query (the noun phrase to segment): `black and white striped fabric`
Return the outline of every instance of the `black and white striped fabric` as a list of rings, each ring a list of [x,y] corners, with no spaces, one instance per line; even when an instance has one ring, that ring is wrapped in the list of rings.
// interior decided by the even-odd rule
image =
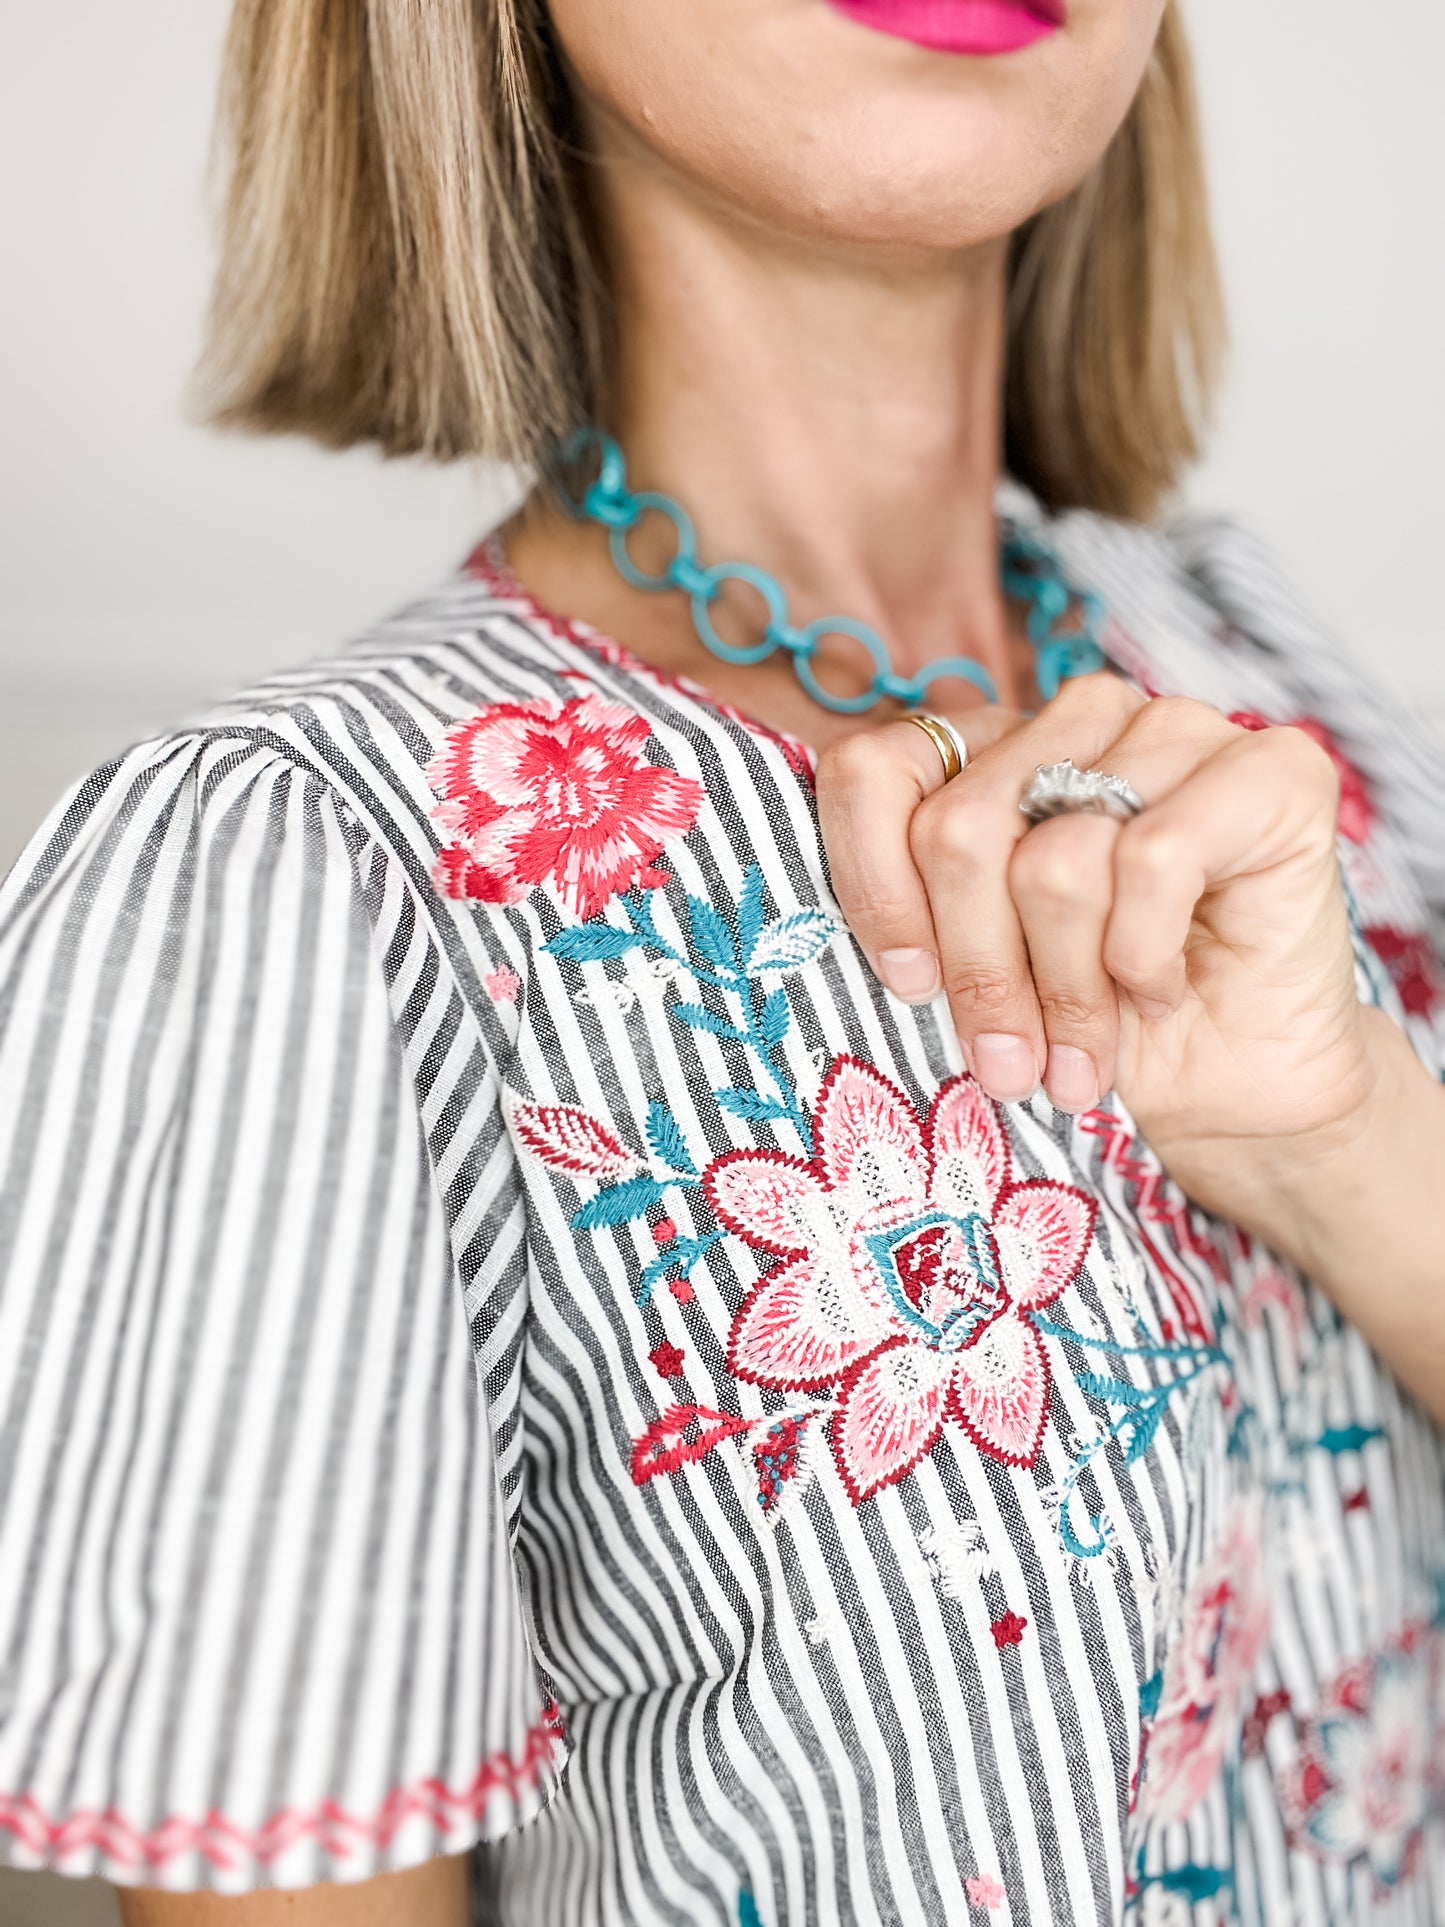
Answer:
[[[459,576],[333,660],[277,677],[101,767],[59,805],[0,894],[0,1840],[12,1864],[183,1890],[348,1881],[475,1845],[495,1918],[532,1927],[891,1927],[1118,1922],[1431,1923],[1445,1916],[1445,1458],[1439,1433],[1314,1290],[1236,1230],[1188,1208],[1114,1100],[1082,1119],[985,1101],[964,1074],[942,1010],[910,1011],[878,989],[830,900],[805,752],[535,607],[487,548]],[[1361,979],[1440,1073],[1445,851],[1440,749],[1367,690],[1245,536],[1203,521],[1161,534],[1074,515],[1047,526],[1067,575],[1107,598],[1115,663],[1153,693],[1189,693],[1257,723],[1305,721],[1336,756]]]

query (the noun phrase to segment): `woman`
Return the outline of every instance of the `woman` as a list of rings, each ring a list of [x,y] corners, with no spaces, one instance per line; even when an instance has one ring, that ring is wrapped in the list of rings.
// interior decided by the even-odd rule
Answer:
[[[127,1922],[460,1923],[469,1905],[531,1923],[1432,1922],[1445,1910],[1442,1762],[1445,1345],[1438,937],[1445,915],[1438,753],[1351,675],[1249,542],[1225,526],[1150,521],[1188,457],[1218,334],[1184,41],[1162,0],[575,0],[242,2],[227,67],[234,166],[213,358],[226,419],[346,443],[529,460],[552,479],[459,576],[337,659],[279,677],[97,771],[42,830],[4,899],[3,1821],[15,1862],[114,1878]]]

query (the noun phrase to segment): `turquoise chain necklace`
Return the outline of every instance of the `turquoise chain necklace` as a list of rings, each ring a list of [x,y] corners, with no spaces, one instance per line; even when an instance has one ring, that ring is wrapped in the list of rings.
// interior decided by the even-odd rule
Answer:
[[[800,684],[812,699],[834,713],[857,715],[890,698],[912,708],[922,704],[933,682],[960,677],[977,687],[989,702],[998,701],[994,681],[980,665],[963,656],[941,657],[910,678],[895,674],[888,645],[872,627],[846,616],[828,616],[799,629],[789,622],[785,591],[774,577],[745,561],[700,565],[694,528],[686,509],[665,493],[629,490],[624,455],[613,438],[593,426],[571,435],[560,454],[568,467],[596,458],[597,475],[577,499],[560,490],[563,508],[575,518],[607,528],[611,558],[624,580],[647,592],[679,591],[689,598],[696,633],[709,651],[725,663],[758,665],[781,648],[790,655]],[[1009,526],[1002,542],[1002,581],[1007,594],[1028,604],[1027,630],[1036,654],[1036,677],[1045,702],[1054,698],[1063,679],[1102,669],[1106,661],[1098,640],[1105,614],[1101,600],[1090,592],[1072,595],[1050,550],[1030,533]],[[818,680],[813,660],[821,641],[830,635],[856,639],[871,659],[873,674],[867,689],[854,696],[835,695]],[[748,584],[761,598],[768,617],[758,642],[729,644],[715,628],[711,609],[730,580]],[[665,568],[652,573],[637,566],[629,550],[629,535],[648,513],[660,515],[672,526],[676,547]],[[1062,627],[1077,602],[1073,627]]]

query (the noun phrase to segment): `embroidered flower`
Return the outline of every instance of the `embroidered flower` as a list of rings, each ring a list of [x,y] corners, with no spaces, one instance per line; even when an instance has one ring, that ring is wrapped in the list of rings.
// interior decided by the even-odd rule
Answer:
[[[1009,1611],[991,1625],[990,1630],[997,1649],[1001,1652],[1006,1646],[1017,1645],[1021,1642],[1028,1623],[1027,1618],[1014,1612]]]
[[[522,979],[508,967],[501,967],[484,977],[483,986],[493,1003],[510,1003],[515,1004],[522,987]]]
[[[1440,1003],[1442,992],[1440,968],[1429,940],[1422,934],[1402,931],[1390,926],[1374,925],[1363,928],[1362,935],[1390,976],[1406,1014],[1429,1017]]]
[[[1000,1880],[994,1875],[968,1877],[965,1881],[965,1890],[971,1908],[991,1910],[1003,1904],[1006,1899],[1006,1890]]]
[[[649,1361],[663,1378],[670,1378],[682,1375],[685,1363],[685,1356],[681,1348],[674,1344],[665,1342],[655,1347],[649,1355]]]
[[[998,1571],[997,1564],[989,1552],[981,1527],[976,1521],[965,1520],[944,1528],[927,1528],[917,1536],[925,1567],[945,1597],[962,1600],[988,1576]]]
[[[1343,1862],[1367,1859],[1380,1886],[1395,1886],[1409,1871],[1430,1810],[1431,1724],[1429,1717],[1431,1640],[1412,1626],[1394,1647],[1343,1667],[1326,1689],[1317,1713],[1301,1722],[1300,1753],[1282,1788],[1283,1805],[1298,1844],[1322,1859]]]
[[[1182,1627],[1165,1663],[1160,1701],[1148,1746],[1143,1804],[1152,1821],[1185,1819],[1208,1793],[1222,1767],[1252,1675],[1270,1628],[1270,1605],[1262,1554],[1262,1511],[1257,1503],[1240,1505],[1185,1596]]]
[[[440,800],[433,814],[452,838],[436,860],[436,882],[450,895],[496,903],[519,903],[535,887],[551,884],[581,918],[598,915],[614,895],[665,881],[653,864],[668,839],[691,830],[705,797],[700,783],[648,762],[644,753],[651,734],[646,719],[623,707],[591,696],[568,701],[559,711],[545,703],[492,705],[450,729],[427,774]]]
[[[1037,1456],[1048,1402],[1051,1368],[1029,1312],[1056,1299],[1078,1276],[1092,1236],[1096,1206],[1082,1191],[1046,1179],[1012,1180],[1008,1148],[996,1108],[966,1076],[941,1089],[924,1126],[898,1087],[876,1070],[846,1055],[835,1062],[820,1092],[814,1123],[817,1155],[811,1164],[765,1149],[742,1149],[715,1160],[705,1175],[706,1193],[721,1224],[782,1263],[753,1289],[733,1320],[727,1357],[735,1377],[771,1389],[812,1392],[840,1388],[832,1435],[836,1466],[855,1505],[906,1475],[934,1447],[947,1418],[961,1425],[981,1451],[1004,1463],[1028,1466]]]

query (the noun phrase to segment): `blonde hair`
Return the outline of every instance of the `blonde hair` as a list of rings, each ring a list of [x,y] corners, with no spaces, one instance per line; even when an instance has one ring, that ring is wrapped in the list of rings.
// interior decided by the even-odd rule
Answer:
[[[225,62],[219,128],[227,176],[220,262],[203,374],[213,420],[265,431],[305,433],[332,447],[375,442],[388,454],[475,455],[538,467],[569,428],[606,412],[608,313],[568,91],[539,0],[235,0]],[[1133,518],[1151,514],[1193,456],[1223,337],[1222,310],[1208,221],[1190,59],[1176,4],[1171,1],[1135,103],[1105,156],[1074,194],[1029,222],[1016,239],[1011,277],[1006,418],[1008,467],[1052,508],[1082,506]]]

